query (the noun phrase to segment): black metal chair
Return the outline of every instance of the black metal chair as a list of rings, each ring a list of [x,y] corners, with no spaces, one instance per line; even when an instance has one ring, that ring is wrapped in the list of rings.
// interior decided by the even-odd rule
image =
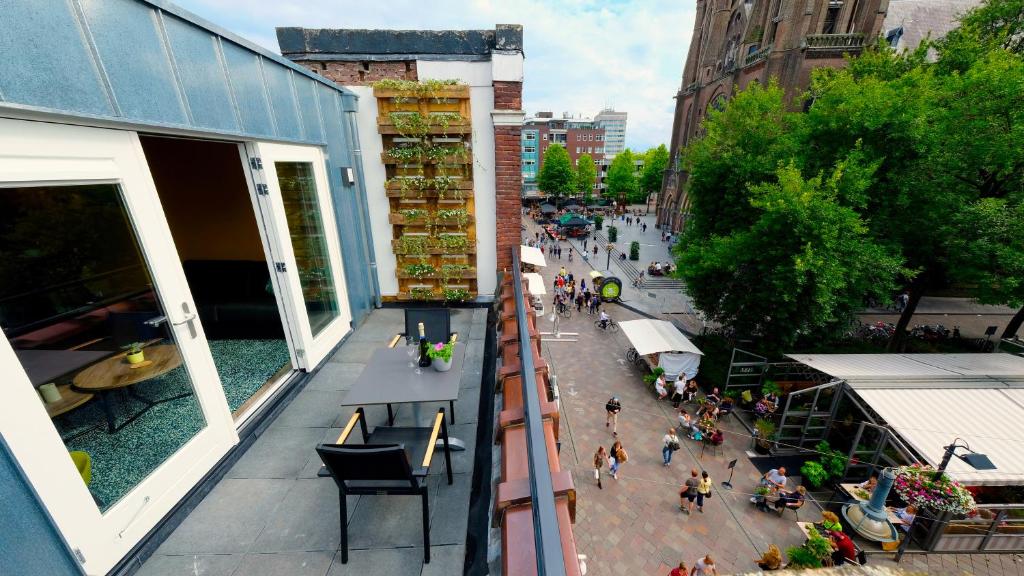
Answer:
[[[352,416],[335,444],[320,444],[316,449],[327,469],[320,471],[320,476],[330,475],[339,487],[342,564],[348,562],[347,506],[346,495],[420,495],[422,499],[422,514],[424,545],[424,563],[430,563],[429,505],[427,479],[437,439],[442,439],[448,484],[453,483],[448,431],[443,407],[438,410],[432,427],[399,427],[377,426],[372,433],[368,433],[363,409],[359,407]],[[365,444],[343,445],[358,421]]]
[[[418,325],[421,321],[424,325],[426,339],[430,342],[447,342],[451,337],[451,310],[446,308],[408,308],[404,310],[405,316],[405,335],[406,339],[418,340]]]

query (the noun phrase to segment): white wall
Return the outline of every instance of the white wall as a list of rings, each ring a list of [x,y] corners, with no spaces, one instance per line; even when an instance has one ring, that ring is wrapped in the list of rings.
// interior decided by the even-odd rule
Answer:
[[[357,128],[360,135],[361,153],[369,214],[371,233],[377,265],[378,280],[382,296],[394,296],[398,294],[399,288],[396,275],[397,261],[392,249],[391,240],[393,236],[392,228],[388,218],[390,208],[385,189],[386,175],[385,166],[380,160],[383,149],[382,140],[378,132],[377,122],[378,110],[372,87],[366,86],[347,86],[359,96],[357,119]]]
[[[470,86],[470,101],[473,131],[472,138],[474,194],[477,244],[477,280],[479,293],[485,295],[493,294],[496,288],[496,191],[494,130],[491,115],[494,105],[491,62],[466,62],[417,60],[417,75],[420,80],[433,79],[456,79]],[[378,269],[380,273],[385,273],[380,263]],[[364,160],[370,156],[364,150]],[[392,262],[391,275],[395,275]],[[372,134],[377,130],[374,124]]]

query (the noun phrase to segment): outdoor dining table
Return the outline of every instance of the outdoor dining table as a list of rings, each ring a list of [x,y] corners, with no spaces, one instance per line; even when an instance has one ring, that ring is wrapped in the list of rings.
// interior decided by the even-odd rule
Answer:
[[[461,343],[456,343],[452,356],[451,370],[439,372],[429,366],[420,369],[417,375],[415,367],[409,367],[410,362],[415,363],[418,357],[409,355],[406,347],[382,348],[374,351],[367,364],[342,401],[341,406],[387,405],[389,426],[394,424],[393,404],[413,404],[414,419],[419,420],[419,403],[448,401],[450,412],[450,422],[454,425],[454,401],[458,399],[461,377],[465,360],[466,346]],[[464,450],[464,444],[454,438],[450,438],[451,450]]]

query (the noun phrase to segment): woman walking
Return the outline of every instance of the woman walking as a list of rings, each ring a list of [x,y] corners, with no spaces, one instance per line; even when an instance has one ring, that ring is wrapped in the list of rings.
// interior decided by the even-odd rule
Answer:
[[[598,450],[595,452],[593,460],[594,464],[594,475],[599,489],[603,489],[601,478],[602,469],[608,459],[608,454],[603,446],[599,446]]]
[[[702,476],[697,488],[697,498],[696,502],[698,511],[703,514],[703,507],[705,499],[710,499],[711,497],[712,485],[713,483],[708,472],[704,470],[701,475]]]
[[[698,487],[700,482],[698,478],[698,472],[695,468],[691,470],[691,477],[686,480],[679,493],[680,499],[679,510],[691,515],[694,506],[694,502],[698,494]]]
[[[667,467],[670,466],[672,455],[675,451],[680,449],[680,444],[679,439],[674,428],[670,427],[663,438],[663,447],[662,451],[663,457],[663,465]]]
[[[612,446],[610,462],[610,471],[613,479],[617,479],[617,473],[621,466],[628,461],[628,454],[622,445],[621,441],[616,440]]]

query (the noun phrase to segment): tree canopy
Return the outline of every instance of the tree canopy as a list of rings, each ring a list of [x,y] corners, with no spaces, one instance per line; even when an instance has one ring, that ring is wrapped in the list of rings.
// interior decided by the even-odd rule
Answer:
[[[635,196],[637,189],[637,181],[634,175],[634,156],[629,148],[616,155],[612,161],[605,179],[605,196],[624,202]]]
[[[651,148],[644,153],[644,167],[640,178],[639,187],[643,200],[647,201],[647,196],[660,190],[664,174],[669,162],[669,154],[668,150],[664,144]]]
[[[682,273],[700,308],[713,318],[777,343],[790,344],[792,334],[811,334],[827,329],[867,297],[891,298],[876,289],[909,286],[911,300],[897,327],[896,345],[923,294],[937,282],[955,282],[970,288],[981,302],[1023,305],[1020,230],[1013,218],[1020,218],[1024,194],[1024,61],[1021,54],[1023,0],[989,0],[965,15],[962,26],[942,40],[902,54],[882,45],[870,48],[841,69],[818,68],[813,74],[805,113],[790,112],[778,86],[753,84],[703,121],[706,134],[683,151],[691,213],[679,259]],[[753,290],[759,277],[770,307],[742,301],[738,286]],[[815,273],[813,281],[827,285],[811,295],[800,291],[808,277],[798,274],[797,262]],[[758,234],[783,231],[770,224],[798,225],[792,234],[773,235],[756,250],[753,243]],[[859,240],[862,250],[824,235],[829,226]],[[863,262],[874,262],[873,285],[865,284]],[[771,208],[773,200],[791,202],[791,212]],[[927,58],[930,47],[939,55],[935,63]],[[808,258],[799,248],[809,248],[817,258]],[[737,246],[753,251],[744,256]],[[849,282],[833,281],[845,275]]]
[[[563,196],[572,194],[576,187],[575,176],[568,153],[564,147],[553,143],[544,151],[543,164],[538,179],[538,186],[541,191],[557,199]]]
[[[583,154],[579,157],[576,169],[575,184],[575,190],[583,196],[586,203],[591,200],[595,183],[597,178],[597,172],[595,164],[592,158],[589,154]]]

